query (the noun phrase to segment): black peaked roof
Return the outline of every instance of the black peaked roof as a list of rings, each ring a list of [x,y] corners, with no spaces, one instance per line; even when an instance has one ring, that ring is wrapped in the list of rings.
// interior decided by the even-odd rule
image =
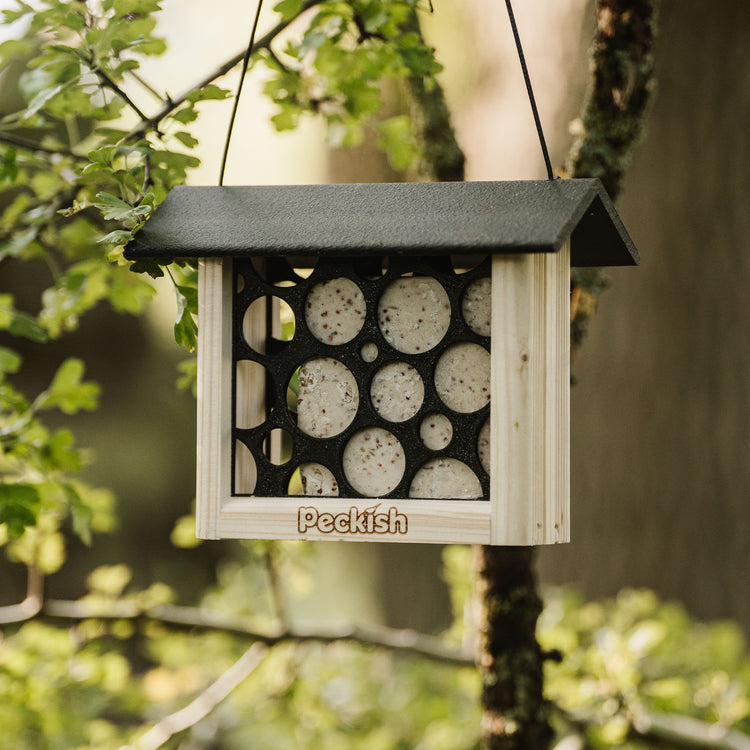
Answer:
[[[551,180],[496,182],[393,183],[232,187],[175,187],[125,249],[129,259],[190,257],[304,255],[322,256],[367,255],[557,252],[569,236],[572,240],[572,265],[577,266],[635,265],[640,257],[600,181],[596,179]]]

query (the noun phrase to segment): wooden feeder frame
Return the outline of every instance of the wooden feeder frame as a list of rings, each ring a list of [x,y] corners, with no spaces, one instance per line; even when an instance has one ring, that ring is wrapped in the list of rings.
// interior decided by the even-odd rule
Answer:
[[[569,542],[569,451],[570,267],[638,264],[638,253],[600,182],[593,179],[504,182],[364,184],[238,187],[176,187],[125,250],[127,258],[199,258],[198,421],[197,533],[200,538],[332,539],[508,545],[533,545]],[[490,255],[492,307],[491,364],[491,456],[487,498],[479,500],[434,499],[292,496],[264,497],[233,494],[234,380],[233,340],[241,329],[232,308],[237,289],[231,259],[255,258],[269,264],[289,257],[339,259],[344,263],[363,257],[390,258],[398,269],[408,268],[408,262]],[[364,533],[354,533],[348,528],[359,514],[376,510],[391,519]],[[300,532],[297,524],[303,509],[313,507],[328,523]],[[335,357],[335,348],[319,345],[326,355]]]

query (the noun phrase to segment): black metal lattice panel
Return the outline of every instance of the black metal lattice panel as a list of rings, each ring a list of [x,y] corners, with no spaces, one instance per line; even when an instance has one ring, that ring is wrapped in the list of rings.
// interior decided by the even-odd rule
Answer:
[[[286,497],[291,476],[302,463],[320,463],[332,472],[337,482],[340,497],[360,497],[344,475],[342,456],[348,441],[362,429],[379,427],[396,436],[405,453],[405,469],[401,482],[383,497],[406,498],[415,475],[431,458],[453,458],[465,463],[479,479],[483,499],[489,499],[489,478],[480,461],[477,448],[480,430],[489,416],[490,402],[470,414],[452,411],[440,400],[434,384],[435,365],[450,346],[465,342],[477,344],[489,352],[490,339],[471,330],[462,316],[461,301],[468,286],[477,279],[490,277],[490,258],[468,271],[457,274],[448,256],[413,258],[318,258],[310,275],[305,279],[295,273],[291,261],[271,257],[255,263],[249,258],[233,259],[233,329],[232,333],[233,391],[233,484],[236,440],[244,444],[253,456],[258,474],[253,496]],[[378,301],[388,286],[400,277],[411,276],[434,278],[445,290],[450,301],[450,323],[446,334],[435,347],[423,353],[407,354],[391,347],[377,323]],[[319,356],[339,360],[355,377],[359,392],[359,406],[351,423],[341,433],[327,438],[312,437],[298,428],[296,415],[287,405],[287,386],[303,363]],[[311,290],[319,283],[338,278],[348,278],[358,286],[364,297],[367,312],[361,330],[352,340],[335,346],[322,343],[309,331],[305,316],[305,304]],[[390,362],[403,362],[415,368],[424,383],[424,401],[415,415],[403,422],[386,421],[374,408],[369,395],[373,378],[379,369]],[[295,316],[294,336],[286,342],[267,335],[264,354],[253,349],[243,337],[243,320],[250,305],[257,299],[276,297],[287,303]],[[247,359],[261,364],[265,371],[265,421],[249,430],[236,427],[236,380],[237,362]],[[449,418],[454,433],[447,447],[433,451],[423,444],[419,431],[424,416],[440,412]],[[288,458],[282,465],[272,464],[264,448],[270,432],[279,428],[291,435],[291,446],[286,446]],[[378,354],[372,362],[364,361],[361,348],[369,341],[375,344]]]

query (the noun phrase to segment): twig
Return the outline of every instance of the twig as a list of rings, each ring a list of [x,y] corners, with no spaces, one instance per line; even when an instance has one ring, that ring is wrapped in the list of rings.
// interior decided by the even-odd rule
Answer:
[[[269,583],[269,591],[277,620],[286,628],[288,621],[286,614],[286,609],[283,598],[282,590],[274,556],[275,546],[269,545],[266,549],[264,557]]]
[[[101,68],[94,66],[93,61],[87,60],[93,71],[99,79],[101,83],[112,91],[124,101],[136,115],[140,118],[141,122],[147,122],[149,118],[135,103],[123,89],[104,71]]]
[[[247,50],[243,50],[234,55],[209,74],[188,89],[184,93],[169,101],[153,116],[143,120],[130,131],[124,140],[128,141],[139,138],[148,130],[155,129],[162,120],[186,101],[190,95],[204,88],[227,73],[244,59]],[[324,0],[305,0],[299,14],[293,18],[279,23],[253,45],[251,54],[255,54],[259,49],[267,49],[277,36],[286,29],[305,11],[319,4]]]
[[[474,665],[474,657],[469,651],[453,648],[439,638],[404,629],[396,629],[383,626],[363,626],[347,625],[305,628],[300,626],[286,628],[273,632],[259,630],[249,619],[228,615],[218,611],[199,608],[170,605],[143,608],[131,601],[116,601],[103,603],[63,600],[47,600],[40,613],[47,617],[78,621],[93,618],[104,620],[139,620],[154,621],[184,629],[218,630],[236,635],[244,636],[271,646],[283,642],[306,642],[313,641],[325,643],[348,641],[364,645],[416,654],[438,661],[460,665]]]
[[[163,96],[150,84],[141,76],[136,71],[132,70],[126,73],[137,82],[161,104],[164,105],[168,104],[170,100],[168,94]]]
[[[646,716],[642,726],[638,725],[633,727],[633,735],[645,738],[652,738],[685,748],[690,748],[708,750],[750,750],[750,737],[742,733],[723,726],[719,724],[709,724],[691,717],[669,714],[665,715],[651,714]]]
[[[376,626],[363,627],[348,625],[307,628],[297,626],[275,632],[259,631],[249,619],[230,615],[215,610],[169,605],[142,608],[134,601],[119,600],[103,603],[66,600],[48,600],[41,606],[41,574],[32,573],[29,582],[29,594],[22,604],[0,608],[0,622],[7,623],[31,619],[39,614],[52,618],[77,621],[93,618],[103,620],[140,620],[156,622],[187,630],[215,630],[252,639],[259,662],[266,648],[285,642],[311,642],[328,643],[347,641],[361,645],[409,653],[456,666],[474,666],[474,655],[466,650],[452,648],[441,639],[410,630]],[[688,717],[670,714],[649,714],[633,724],[632,731],[635,736],[666,741],[683,748],[703,748],[707,750],[750,750],[750,737],[738,731]],[[207,706],[218,691],[211,687],[187,707],[161,721],[148,734],[171,727],[173,734],[163,735],[162,744],[174,734],[192,725],[209,712],[198,717],[199,705]],[[144,745],[142,741],[127,750],[150,750],[161,745]],[[578,718],[574,724],[583,730],[589,722]],[[242,657],[247,677],[250,658]],[[223,676],[216,683],[229,684]],[[183,725],[188,718],[198,716],[193,721]],[[27,602],[25,612],[20,608]],[[219,701],[211,703],[211,710]]]
[[[75,153],[71,150],[64,147],[50,147],[44,146],[34,141],[5,132],[0,134],[0,142],[4,143],[11,146],[25,150],[38,152],[55,155],[64,155],[82,161],[89,161],[86,157]]]
[[[254,643],[236,662],[194,700],[184,708],[162,719],[132,745],[123,746],[120,750],[156,750],[161,747],[173,736],[193,726],[208,715],[212,711],[242,682],[258,667],[268,652],[268,648],[260,643]]]
[[[17,604],[0,607],[0,624],[9,624],[26,621],[33,618],[41,611],[43,602],[44,576],[37,568],[29,566],[27,570],[27,591],[25,599]]]

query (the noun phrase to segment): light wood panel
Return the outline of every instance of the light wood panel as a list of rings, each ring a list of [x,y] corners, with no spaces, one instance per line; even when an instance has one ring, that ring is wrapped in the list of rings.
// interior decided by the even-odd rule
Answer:
[[[542,253],[493,257],[491,393],[491,461],[492,545],[536,545],[569,541],[569,292],[570,251],[569,242],[556,254]]]
[[[197,354],[198,368],[197,431],[197,492],[196,533],[199,538],[217,538],[217,526],[222,501],[231,494],[231,262],[220,259],[200,259],[199,264],[199,316]]]
[[[199,267],[198,486],[197,535],[203,538],[337,539],[437,543],[488,543],[502,545],[537,545],[569,541],[569,283],[570,257],[569,242],[560,252],[494,257],[492,270],[491,463],[491,501],[409,500],[284,497],[280,498],[233,497],[231,487],[231,410],[232,406],[231,319],[232,290],[231,261],[218,259],[201,260]],[[264,409],[264,382],[247,381],[240,367],[237,374],[237,407],[261,414]],[[278,310],[263,310],[245,326],[248,343],[262,353],[268,329],[266,314],[272,315],[272,325],[277,325]],[[254,465],[240,458],[235,477],[239,491],[253,479]],[[272,455],[278,455],[279,446],[271,445]]]
[[[363,498],[352,499],[299,497],[275,498],[233,498],[224,504],[218,529],[219,536],[229,538],[298,539],[431,543],[488,543],[490,536],[490,510],[488,501],[414,500]],[[371,523],[367,519],[369,508],[373,518]]]

